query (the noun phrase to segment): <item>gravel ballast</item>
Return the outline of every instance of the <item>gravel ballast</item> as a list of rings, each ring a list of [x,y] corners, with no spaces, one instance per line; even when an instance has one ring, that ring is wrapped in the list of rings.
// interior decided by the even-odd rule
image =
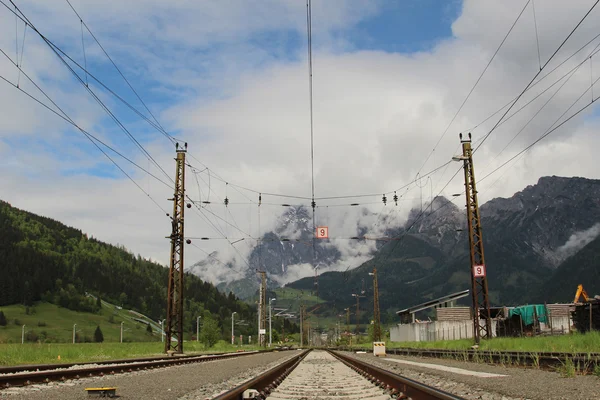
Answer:
[[[452,360],[389,355],[384,358],[378,358],[369,353],[365,354],[349,353],[354,357],[389,371],[468,399],[487,400],[545,399],[562,400],[583,400],[600,399],[600,378],[592,375],[584,376],[564,377],[559,373],[519,367],[510,367],[482,364]],[[508,375],[504,377],[485,378],[462,375],[421,367],[386,361],[385,358],[406,360],[417,362],[440,365],[487,373]]]
[[[0,390],[0,398],[39,400],[43,399],[53,400],[88,399],[85,388],[92,387],[117,387],[117,395],[122,399],[180,399],[191,400],[211,398],[224,391],[232,388],[268,369],[296,355],[297,350],[250,355],[229,359],[148,370],[110,376],[87,378],[59,383],[51,383],[47,385],[34,385],[27,387]]]

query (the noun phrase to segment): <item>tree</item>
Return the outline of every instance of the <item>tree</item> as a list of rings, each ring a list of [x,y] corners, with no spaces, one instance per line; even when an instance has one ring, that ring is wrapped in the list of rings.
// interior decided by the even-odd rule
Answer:
[[[146,330],[147,332],[147,334],[152,335],[153,332],[152,329],[151,325],[148,322]]]
[[[204,319],[200,335],[200,341],[204,344],[206,348],[212,347],[218,342],[220,335],[219,329],[216,321],[212,318]]]
[[[98,325],[94,333],[94,341],[98,343],[100,343],[104,341],[103,333],[102,332],[99,326]]]
[[[7,320],[5,315],[2,310],[1,312],[0,310],[0,326],[6,326],[7,324]]]
[[[98,309],[101,309],[102,307],[101,298],[98,296],[96,299],[96,305]]]

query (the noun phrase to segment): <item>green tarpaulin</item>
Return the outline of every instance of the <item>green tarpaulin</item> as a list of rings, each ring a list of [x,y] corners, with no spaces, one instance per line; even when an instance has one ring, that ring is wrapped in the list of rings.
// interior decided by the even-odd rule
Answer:
[[[534,323],[534,309],[537,316],[537,320],[540,322],[547,323],[547,311],[545,305],[527,305],[513,308],[509,310],[509,318],[515,315],[521,316],[521,318],[523,321],[524,325],[530,325]]]

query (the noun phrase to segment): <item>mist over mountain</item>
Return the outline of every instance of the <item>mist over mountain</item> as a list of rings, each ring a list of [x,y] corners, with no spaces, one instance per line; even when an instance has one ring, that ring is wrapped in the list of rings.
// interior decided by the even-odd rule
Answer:
[[[363,214],[373,225],[357,223],[360,240],[351,241],[354,250],[361,248],[363,252],[355,257],[349,256],[347,243],[337,240],[316,240],[314,251],[312,245],[312,225],[310,210],[305,208],[289,208],[281,217],[275,229],[265,234],[260,245],[253,249],[249,258],[250,271],[240,280],[232,271],[230,280],[218,282],[221,289],[230,290],[244,298],[257,290],[258,282],[255,270],[262,266],[267,272],[270,287],[285,285],[295,288],[312,291],[316,290],[313,265],[318,265],[319,296],[339,307],[352,305],[352,290],[371,290],[368,274],[374,267],[378,268],[381,306],[389,311],[470,287],[468,240],[463,198],[451,200],[440,196],[422,207],[411,209],[405,221],[385,221],[391,214]],[[550,302],[565,298],[543,288],[560,272],[564,275],[574,256],[586,248],[586,261],[591,259],[589,247],[600,233],[600,181],[582,178],[552,177],[541,177],[537,184],[528,186],[509,198],[496,198],[480,206],[490,295],[493,304],[515,304],[532,301],[542,293],[547,295],[545,300]],[[380,238],[375,241],[363,240],[364,236]],[[566,293],[575,290],[568,286]],[[197,264],[207,265],[205,260]]]

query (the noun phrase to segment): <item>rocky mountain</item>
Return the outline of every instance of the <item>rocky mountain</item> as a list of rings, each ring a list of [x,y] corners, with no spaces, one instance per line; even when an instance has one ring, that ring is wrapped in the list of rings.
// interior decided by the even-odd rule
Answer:
[[[314,275],[313,265],[323,269],[339,261],[341,256],[340,251],[328,240],[315,241],[313,248],[312,210],[305,207],[290,207],[279,217],[274,230],[264,233],[259,244],[251,250],[248,260],[248,265],[235,266],[230,263],[226,265],[219,265],[217,254],[200,261],[191,266],[189,271],[216,284],[219,289],[227,294],[231,290],[238,296],[245,299],[252,297],[259,288],[259,277],[256,270],[265,270],[267,274],[268,286],[272,288],[280,286],[289,281],[308,275]]]
[[[510,305],[542,300],[550,302],[568,299],[584,276],[594,277],[592,265],[600,254],[597,238],[600,233],[600,181],[582,178],[569,178],[552,176],[543,178],[509,198],[496,198],[480,206],[490,295],[493,304]],[[400,227],[382,232],[389,240],[379,242],[370,260],[355,268],[342,268],[345,272],[332,271],[319,274],[319,296],[335,305],[334,313],[356,303],[351,293],[365,290],[364,307],[368,309],[372,289],[370,273],[375,266],[378,270],[381,307],[389,312],[470,287],[468,240],[463,198],[451,200],[438,196],[422,209],[411,210],[405,223]],[[304,208],[289,208],[282,216],[275,229],[265,234],[261,244],[252,250],[249,260],[252,269],[240,279],[220,283],[219,288],[249,299],[258,287],[258,278],[254,270],[261,265],[268,271],[269,287],[283,285],[307,291],[314,291],[311,211]],[[325,265],[343,262],[335,241],[315,241],[316,262]],[[288,283],[292,277],[301,273],[308,277]],[[596,290],[590,282],[589,292],[600,293],[600,281]],[[564,287],[559,284],[568,276],[572,277]],[[206,259],[199,266],[208,266]]]
[[[595,284],[589,283],[591,292],[600,292],[600,279],[592,278],[598,274],[592,272],[600,254],[597,237],[600,232],[600,181],[581,178],[566,178],[553,176],[540,178],[537,184],[529,186],[511,197],[491,200],[480,207],[491,303],[507,305],[543,300],[548,302],[568,300],[567,293],[575,293],[576,281],[588,276]],[[371,260],[347,273],[329,272],[319,277],[319,284],[323,298],[343,308],[354,304],[351,293],[361,286],[363,280],[370,280],[368,274],[375,266],[378,270],[381,307],[389,312],[470,287],[469,253],[464,212],[445,198],[435,198],[429,209],[411,211],[405,226],[395,232],[396,240],[390,241],[381,247]],[[313,283],[304,278],[287,286],[306,290]],[[570,275],[569,284],[561,289],[560,282]]]

